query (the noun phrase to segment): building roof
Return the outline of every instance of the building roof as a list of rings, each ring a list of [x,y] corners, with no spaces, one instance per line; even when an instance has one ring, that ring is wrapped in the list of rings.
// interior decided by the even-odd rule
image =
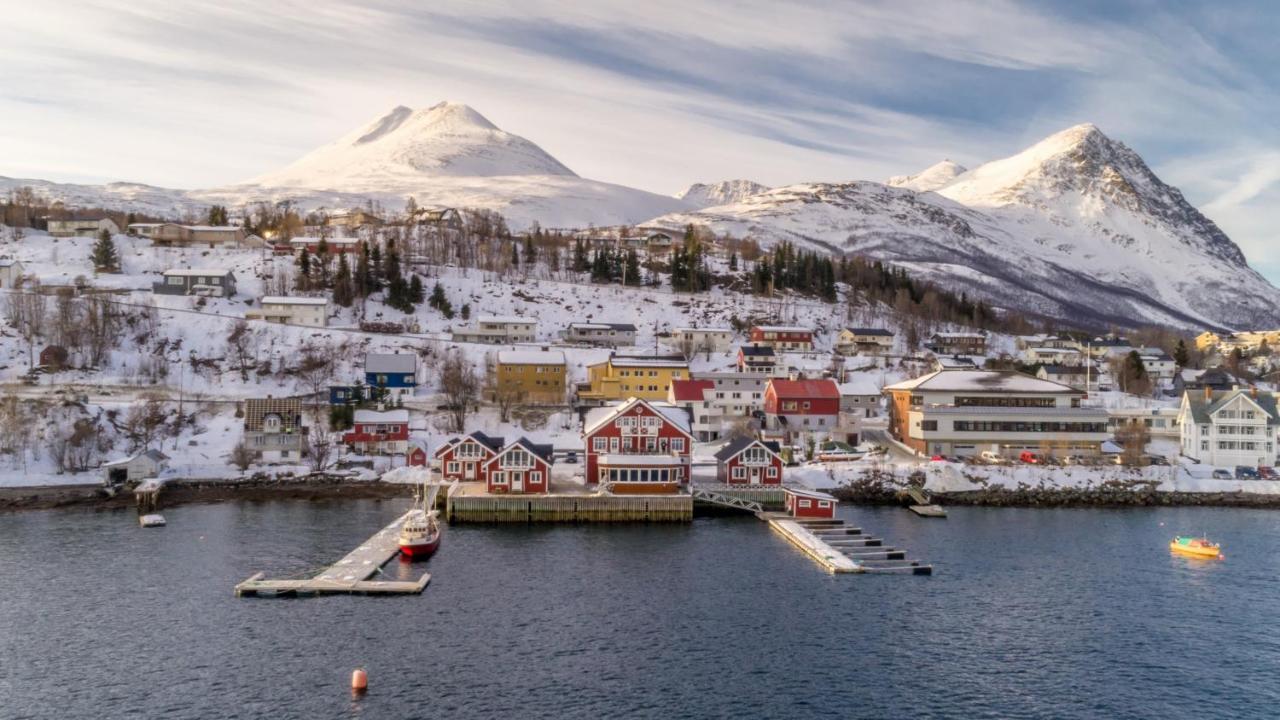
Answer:
[[[301,425],[302,404],[299,398],[269,398],[252,398],[245,400],[245,411],[244,428],[248,431],[258,431],[262,429],[264,417],[271,414],[280,415],[282,430],[289,431]]]
[[[982,393],[1023,393],[1080,394],[1079,390],[1063,384],[1013,371],[999,370],[949,370],[945,369],[886,387],[885,391],[977,392]]]
[[[767,442],[745,436],[739,436],[734,438],[726,445],[715,453],[714,457],[720,462],[726,462],[740,454],[749,447],[759,444],[776,457],[780,451],[779,443],[772,441]]]
[[[188,225],[187,228],[192,231],[211,232],[238,232],[243,231],[243,227],[227,225],[225,226],[201,225]]]
[[[635,332],[637,329],[634,324],[626,323],[607,323],[585,322],[575,322],[569,324],[568,328],[575,329],[604,329],[628,332]]]
[[[688,368],[688,361],[679,355],[613,355],[607,362],[616,367],[653,367]]]
[[[500,451],[504,445],[504,438],[499,436],[490,436],[481,431],[474,431],[469,434],[460,438],[455,437],[450,439],[439,447],[435,452],[435,456],[438,457],[451,448],[469,439],[475,441],[495,453]]]
[[[878,396],[881,394],[880,390],[874,379],[866,375],[853,375],[848,381],[838,386],[838,391],[841,396],[869,396],[873,395]]]
[[[263,305],[273,304],[280,305],[304,305],[325,306],[328,302],[326,298],[303,297],[277,296],[263,296],[259,302]]]
[[[480,316],[476,322],[480,323],[523,324],[528,324],[533,325],[537,323],[536,319],[516,316]]]
[[[715,389],[715,381],[704,379],[673,379],[670,386],[672,396],[676,402],[700,402],[704,400],[706,391]]]
[[[985,335],[981,333],[965,332],[937,332],[932,335],[933,338],[948,339],[985,339]]]
[[[674,329],[674,332],[681,333],[725,333],[732,334],[733,332],[732,328],[716,327],[708,328],[686,327],[683,327]]]
[[[22,264],[17,260],[10,258],[2,258],[0,261],[0,267],[9,267]]]
[[[666,420],[686,435],[692,436],[690,432],[690,421],[687,413],[680,407],[663,402],[653,402],[633,397],[617,405],[594,408],[584,418],[583,436],[589,435],[614,418],[628,411],[638,404],[642,404]]]
[[[497,363],[509,365],[556,365],[561,366],[565,365],[565,357],[562,351],[514,350],[512,351],[500,351],[497,355]]]
[[[764,332],[779,332],[802,333],[807,333],[812,334],[812,328],[797,326],[773,325],[760,325],[753,326],[752,330],[758,330]]]
[[[493,462],[498,458],[515,448],[522,448],[550,465],[553,461],[554,446],[550,444],[538,444],[534,443],[525,437],[520,437],[502,449],[492,458],[485,462]]]
[[[402,353],[389,354],[381,353],[368,353],[365,359],[364,368],[366,373],[412,373],[416,372],[418,358],[416,354]]]
[[[812,499],[825,500],[834,502],[838,502],[837,498],[826,493],[796,486],[788,485],[783,488],[786,493],[797,496]]]
[[[1040,367],[1046,374],[1055,375],[1085,375],[1089,370],[1085,365],[1044,364]],[[1095,368],[1092,372],[1097,375],[1097,371]]]
[[[889,337],[893,337],[894,334],[890,331],[886,329],[876,328],[855,328],[845,328],[845,330],[855,335]]]
[[[977,367],[976,363],[970,358],[957,356],[950,357],[944,356],[937,356],[935,361],[939,367],[946,369],[952,369],[975,368]]]
[[[1203,391],[1191,390],[1184,393],[1184,399],[1196,424],[1209,424],[1213,414],[1238,397],[1243,396],[1259,406],[1268,416],[1268,424],[1275,424],[1280,417],[1278,412],[1276,395],[1269,393],[1257,392],[1253,389],[1211,390],[1207,399]]]
[[[163,276],[171,276],[192,277],[203,276],[224,277],[233,275],[232,270],[209,268],[173,268],[163,272]]]
[[[396,409],[379,411],[377,410],[362,409],[354,411],[353,418],[353,422],[358,423],[400,423],[407,424],[409,421],[409,411],[406,409]]]
[[[775,378],[768,383],[774,390],[775,395],[780,398],[831,399],[838,399],[840,395],[839,389],[833,380],[827,379],[812,379],[794,380]]]
[[[775,357],[775,352],[771,346],[743,345],[739,347],[740,353],[745,357]]]

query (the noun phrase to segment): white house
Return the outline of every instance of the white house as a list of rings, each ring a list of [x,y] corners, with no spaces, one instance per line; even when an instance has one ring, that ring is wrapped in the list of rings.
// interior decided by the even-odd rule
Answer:
[[[485,316],[479,318],[475,326],[468,328],[456,328],[452,330],[452,341],[457,342],[469,342],[495,344],[534,342],[536,338],[537,322],[533,319],[511,316]]]
[[[99,219],[79,220],[49,220],[47,229],[50,236],[57,237],[97,237],[102,230],[106,230],[113,235],[120,234],[120,229],[116,223],[108,217]]]
[[[104,471],[104,485],[117,485],[133,482],[139,482],[145,479],[158,477],[166,468],[169,457],[159,450],[150,449],[125,458],[105,463],[101,466]]]
[[[692,375],[691,379],[672,379],[668,391],[668,403],[683,408],[689,413],[692,431],[696,439],[704,442],[717,440],[736,425],[752,417],[755,412],[763,411],[764,393],[769,378],[754,373],[708,372]]]
[[[865,375],[856,375],[846,382],[838,385],[840,396],[840,409],[842,413],[852,416],[863,418],[870,418],[879,416],[883,397],[879,386],[872,378]]]
[[[1206,388],[1202,390],[1189,390],[1184,393],[1178,417],[1181,430],[1181,453],[1208,465],[1225,467],[1274,465],[1276,461],[1276,433],[1279,424],[1276,396],[1271,393],[1260,393],[1256,388],[1219,391]]]
[[[264,296],[261,300],[261,309],[251,310],[246,313],[246,318],[282,324],[322,327],[327,325],[328,300],[324,298],[278,296]]]
[[[1173,358],[1159,348],[1140,348],[1138,352],[1145,368],[1150,377],[1163,380],[1171,380],[1175,376],[1177,365]]]
[[[679,350],[687,349],[692,352],[722,352],[728,350],[733,341],[734,333],[731,328],[693,328],[685,327],[674,330],[671,335],[670,343],[673,348]]]

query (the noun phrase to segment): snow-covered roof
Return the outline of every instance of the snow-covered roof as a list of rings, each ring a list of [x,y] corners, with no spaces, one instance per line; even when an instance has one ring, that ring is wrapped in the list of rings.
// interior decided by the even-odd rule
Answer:
[[[415,372],[418,358],[416,354],[402,353],[389,354],[379,353],[370,353],[366,355],[364,367],[366,372],[377,373],[410,373]]]
[[[893,333],[887,329],[875,328],[864,328],[853,327],[844,329],[854,335],[867,336],[893,337]]]
[[[163,276],[193,277],[200,276],[225,277],[232,274],[232,271],[227,269],[203,268],[175,268],[164,271]]]
[[[688,362],[681,357],[677,356],[662,355],[656,356],[614,355],[607,361],[615,367],[662,367],[673,368],[688,367]]]
[[[681,328],[677,328],[674,332],[687,334],[706,333],[721,333],[732,334],[733,330],[731,328],[719,327],[705,328],[683,327]]]
[[[532,325],[538,322],[534,319],[515,316],[482,316],[477,321],[482,324],[487,323],[520,324],[527,324]]]
[[[360,423],[400,423],[407,424],[409,421],[409,411],[406,409],[397,409],[380,411],[376,410],[363,409],[354,411],[353,422]]]
[[[500,351],[497,356],[498,362],[502,364],[521,365],[565,365],[565,357],[563,352],[555,351],[516,350],[512,351]]]
[[[873,378],[865,375],[854,375],[846,382],[838,385],[839,392],[841,396],[863,396],[880,395],[880,390]]]
[[[823,492],[795,486],[789,485],[783,488],[786,493],[796,496],[812,499],[825,500],[835,502],[839,501],[833,496]]]
[[[665,402],[649,401],[633,397],[617,405],[605,406],[592,409],[585,417],[583,427],[583,435],[589,435],[614,418],[630,410],[638,404],[642,404],[661,416],[687,435],[690,435],[690,421],[688,415],[682,408]]]
[[[304,305],[325,306],[328,302],[326,298],[303,297],[280,296],[263,296],[260,301],[262,305]]]
[[[933,337],[944,339],[982,339],[986,337],[982,333],[964,332],[938,332],[933,334]]]
[[[886,391],[900,391],[907,390],[941,392],[1020,393],[1080,394],[1079,390],[1063,384],[1012,371],[994,370],[948,370],[944,369],[923,376],[885,387]]]
[[[20,265],[19,261],[9,258],[0,259],[0,267],[10,267],[16,265]]]
[[[777,332],[800,333],[812,333],[812,328],[796,326],[784,326],[762,325],[752,327],[753,330],[758,330],[764,332]]]
[[[210,232],[235,232],[242,231],[243,228],[236,226],[188,225],[190,226],[184,226],[193,231]]]

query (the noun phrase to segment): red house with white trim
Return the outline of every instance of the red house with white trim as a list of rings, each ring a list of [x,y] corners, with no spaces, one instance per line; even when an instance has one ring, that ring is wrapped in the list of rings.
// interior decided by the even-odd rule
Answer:
[[[507,493],[516,494],[543,493],[548,492],[554,446],[535,444],[522,437],[506,447],[492,458],[485,462],[481,473],[486,479],[487,492],[496,494]]]
[[[352,430],[344,434],[343,441],[351,451],[362,454],[405,454],[408,449],[409,427],[409,412],[405,409],[397,409],[381,411],[361,409],[354,412]]]
[[[482,432],[476,431],[464,437],[452,439],[435,451],[435,461],[444,481],[452,481],[469,482],[486,481],[484,474],[484,464],[495,456],[502,450],[504,443],[503,438],[489,436]]]
[[[590,484],[608,483],[611,492],[618,494],[640,494],[673,493],[689,481],[691,452],[693,441],[687,413],[682,409],[665,403],[651,402],[633,397],[619,405],[594,409],[586,418],[583,431],[586,481]]]
[[[716,453],[718,481],[726,484],[778,485],[782,484],[783,460],[779,453],[780,449],[776,442],[765,442],[751,437],[738,437],[729,442],[726,446]]]
[[[784,487],[786,512],[794,518],[834,519],[838,502],[836,498],[826,493],[792,486]]]
[[[749,338],[751,343],[759,345],[767,345],[779,351],[808,351],[813,349],[813,331],[808,328],[793,326],[754,326],[750,329]]]
[[[765,390],[764,407],[767,429],[791,432],[829,432],[835,430],[838,424],[840,408],[840,394],[837,384],[831,379],[808,379],[794,380],[775,378],[770,380]]]
[[[418,441],[411,440],[406,455],[406,464],[411,467],[423,467],[428,466],[429,456],[425,446]]]

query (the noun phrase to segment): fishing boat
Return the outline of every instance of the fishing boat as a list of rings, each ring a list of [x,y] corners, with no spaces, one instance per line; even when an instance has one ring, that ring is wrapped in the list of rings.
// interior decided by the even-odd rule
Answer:
[[[437,519],[438,514],[434,507],[439,486],[424,484],[422,490],[415,494],[415,507],[411,509],[401,529],[398,542],[402,557],[412,560],[428,558],[438,549],[441,541],[441,532]]]
[[[1177,536],[1170,542],[1170,551],[1192,557],[1211,559],[1224,559],[1219,544],[1210,542],[1206,537]]]

